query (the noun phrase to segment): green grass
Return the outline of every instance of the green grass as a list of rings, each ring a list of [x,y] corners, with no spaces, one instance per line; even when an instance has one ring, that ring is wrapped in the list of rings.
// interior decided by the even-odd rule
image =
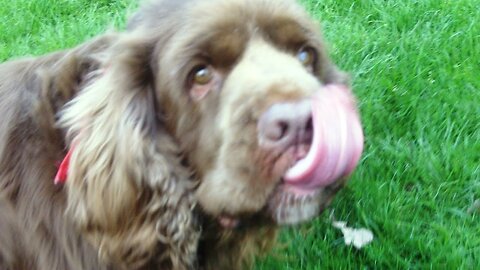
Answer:
[[[359,99],[366,135],[366,150],[361,164],[347,188],[340,192],[331,208],[323,216],[308,224],[284,231],[280,238],[280,244],[269,256],[258,261],[256,269],[474,269],[480,267],[480,213],[470,214],[466,211],[480,195],[480,0],[414,0],[406,1],[372,0],[303,0],[304,4],[313,16],[321,21],[333,56],[340,67],[351,73],[355,91]],[[36,55],[72,46],[109,28],[123,25],[125,16],[135,5],[132,0],[91,1],[83,0],[0,0],[0,60],[28,54]],[[328,218],[333,213],[336,219],[347,221],[351,226],[371,228],[376,238],[372,244],[361,250],[345,246],[340,232],[332,227]]]

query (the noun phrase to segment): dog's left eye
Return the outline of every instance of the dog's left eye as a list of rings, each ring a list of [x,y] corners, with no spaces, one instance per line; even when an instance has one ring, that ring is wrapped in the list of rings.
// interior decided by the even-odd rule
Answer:
[[[303,47],[298,51],[297,56],[298,60],[305,66],[308,67],[312,66],[315,61],[316,57],[316,53],[314,49],[310,47]]]

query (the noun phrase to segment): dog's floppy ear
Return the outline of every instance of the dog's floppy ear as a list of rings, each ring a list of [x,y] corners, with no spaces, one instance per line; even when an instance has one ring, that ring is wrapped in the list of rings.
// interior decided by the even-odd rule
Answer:
[[[157,108],[154,87],[154,76],[151,64],[154,42],[145,35],[138,35],[130,33],[122,37],[109,49],[102,73],[80,92],[65,108],[61,114],[59,125],[66,129],[71,151],[71,157],[66,183],[68,203],[67,218],[73,221],[99,251],[104,259],[122,263],[129,269],[140,266],[154,256],[177,269],[188,268],[194,263],[198,236],[192,209],[194,204],[192,196],[194,185],[189,181],[190,176],[180,165],[177,148],[171,137],[164,131]]]

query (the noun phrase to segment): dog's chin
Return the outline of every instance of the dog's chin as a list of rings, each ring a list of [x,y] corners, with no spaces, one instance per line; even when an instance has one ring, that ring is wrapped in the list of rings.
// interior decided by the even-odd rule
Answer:
[[[320,188],[305,189],[290,185],[290,184],[283,182],[277,186],[267,204],[267,213],[274,223],[278,225],[293,225],[309,221],[318,216],[331,202],[335,194],[343,185],[343,181],[339,181],[326,187]]]
[[[276,186],[271,192],[263,207],[258,212],[235,215],[222,214],[216,218],[221,227],[228,229],[234,229],[246,226],[255,226],[269,224],[283,226],[294,225],[310,221],[321,214],[330,204],[337,192],[345,185],[347,178],[340,178],[326,186],[313,186],[303,183],[292,183],[284,179],[284,176],[279,176],[276,182]],[[276,161],[283,164],[281,166],[276,163],[276,168],[284,167],[284,173],[293,165],[288,166],[280,159]],[[287,150],[285,156],[290,154],[291,152]],[[290,156],[288,159],[292,160]]]
[[[311,149],[311,143],[307,143],[300,145],[294,145],[279,158],[273,166],[278,172],[282,172],[278,176],[277,185],[270,195],[265,208],[267,216],[277,225],[293,225],[309,221],[318,216],[327,207],[328,207],[337,191],[341,189],[346,181],[346,177],[340,177],[330,181],[323,185],[317,184],[318,178],[315,174],[311,174],[304,176],[305,179],[290,181],[288,178],[289,173],[292,168],[298,165]]]
[[[330,204],[336,193],[344,186],[346,179],[341,179],[325,187],[309,187],[293,185],[280,178],[278,182],[266,201],[264,206],[256,212],[249,212],[233,214],[227,214],[223,213],[215,217],[218,224],[225,229],[236,229],[244,227],[256,226],[268,224],[282,226],[294,225],[310,221],[321,214]]]

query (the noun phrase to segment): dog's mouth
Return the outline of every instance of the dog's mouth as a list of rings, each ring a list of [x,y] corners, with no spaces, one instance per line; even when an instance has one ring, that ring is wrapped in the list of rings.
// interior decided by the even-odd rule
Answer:
[[[284,154],[289,156],[290,163],[285,167],[282,180],[269,201],[269,211],[277,223],[296,223],[310,219],[318,214],[329,201],[345,180],[351,174],[358,163],[363,149],[363,132],[353,97],[347,87],[336,86],[328,86],[322,91],[312,97],[312,115],[311,119],[312,135],[308,134],[291,146]]]
[[[363,132],[353,96],[346,87],[331,84],[312,97],[310,102],[311,108],[311,116],[306,124],[307,128],[301,130],[297,136],[281,149],[269,152],[273,157],[268,160],[273,160],[268,167],[273,179],[272,184],[276,185],[270,194],[263,211],[252,215],[258,217],[258,213],[279,225],[295,224],[309,220],[318,215],[330,202],[334,195],[343,185],[358,164],[363,148]],[[218,223],[225,228],[235,228],[250,220],[236,215],[225,215],[218,216]]]
[[[302,143],[298,148],[301,150],[295,152],[301,154],[286,172],[284,176],[284,183],[294,188],[304,189],[309,190],[328,186],[340,178],[348,176],[356,166],[363,150],[363,134],[357,111],[356,111],[352,97],[347,88],[336,86],[328,86],[330,87],[312,97],[312,117],[313,135],[309,147]],[[308,152],[304,151],[308,148]]]

